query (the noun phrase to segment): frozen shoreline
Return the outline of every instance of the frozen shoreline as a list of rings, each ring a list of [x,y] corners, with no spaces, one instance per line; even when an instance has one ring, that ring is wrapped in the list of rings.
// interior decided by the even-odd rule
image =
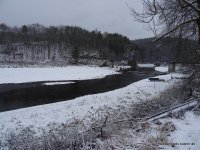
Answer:
[[[0,68],[0,84],[11,83],[19,83],[28,82],[45,81],[49,81],[68,80],[78,80],[95,79],[102,78],[108,75],[117,74],[119,73],[113,68],[103,67],[99,68],[101,67],[79,66],[68,66],[66,67],[59,67],[39,68]]]

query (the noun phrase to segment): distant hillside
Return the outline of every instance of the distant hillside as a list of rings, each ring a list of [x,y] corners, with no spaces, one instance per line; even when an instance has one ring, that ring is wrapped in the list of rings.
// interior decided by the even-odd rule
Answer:
[[[195,51],[198,47],[198,45],[196,41],[187,39],[183,39],[167,37],[159,41],[154,43],[152,42],[154,38],[149,38],[136,40],[132,41],[133,43],[137,44],[139,48],[138,48],[136,52],[138,60],[144,62],[157,62],[159,61],[164,62],[168,62],[174,60],[178,62],[187,63],[192,63],[196,61],[198,61],[195,57]]]
[[[5,62],[55,62],[76,63],[80,62],[80,59],[85,59],[87,60],[96,59],[123,60],[131,50],[135,49],[136,45],[130,41],[127,37],[116,33],[102,33],[96,30],[94,31],[89,31],[85,29],[79,27],[73,26],[54,26],[46,27],[42,25],[38,24],[24,25],[20,27],[11,27],[4,24],[0,24],[0,62],[4,63]]]

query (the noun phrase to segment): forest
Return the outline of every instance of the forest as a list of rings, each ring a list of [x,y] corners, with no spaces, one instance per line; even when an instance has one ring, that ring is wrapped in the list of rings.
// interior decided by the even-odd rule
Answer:
[[[79,59],[92,59],[123,60],[130,52],[136,48],[136,45],[130,41],[127,37],[116,33],[102,33],[96,30],[92,31],[87,30],[79,27],[73,26],[52,26],[46,27],[42,25],[38,24],[24,25],[20,27],[10,27],[5,24],[0,24],[0,60],[4,62],[21,61],[27,62],[32,61],[69,61],[77,63]]]
[[[94,64],[98,64],[104,60],[117,61],[127,61],[133,54],[139,63],[145,63],[166,62],[175,61],[179,63],[193,63],[198,62],[198,58],[195,57],[195,51],[198,47],[197,42],[191,39],[170,37],[166,37],[162,40],[157,42],[152,42],[155,38],[148,38],[135,40],[131,40],[127,37],[116,33],[103,33],[97,30],[91,31],[75,26],[52,26],[46,27],[40,24],[24,25],[20,27],[11,27],[5,24],[0,24],[0,62],[26,62],[58,62],[70,64],[75,64],[79,63],[90,64],[92,60]]]
[[[198,49],[198,45],[197,41],[190,39],[173,37],[168,36],[170,37],[165,37],[161,40],[156,42],[151,42],[156,38],[149,38],[134,40],[133,43],[136,44],[137,44],[138,48],[135,53],[136,53],[138,61],[143,62],[153,62],[151,63],[160,62],[169,62],[174,61],[178,63],[198,63],[199,59],[199,58],[196,54],[196,50]]]

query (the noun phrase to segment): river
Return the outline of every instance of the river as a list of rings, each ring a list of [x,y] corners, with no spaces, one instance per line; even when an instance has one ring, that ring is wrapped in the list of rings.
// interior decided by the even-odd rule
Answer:
[[[162,74],[162,73],[154,71],[148,72],[143,73],[134,71],[128,71],[130,72],[125,72],[121,74],[109,75],[104,78],[100,79],[83,80],[79,81],[80,80],[66,81],[44,81],[36,82],[9,84],[0,84],[0,112],[29,107],[45,104],[53,103],[63,101],[70,100],[81,96],[106,92],[117,89],[122,88],[130,84],[143,79],[154,76]],[[50,82],[74,82],[70,84],[47,85],[43,84]]]

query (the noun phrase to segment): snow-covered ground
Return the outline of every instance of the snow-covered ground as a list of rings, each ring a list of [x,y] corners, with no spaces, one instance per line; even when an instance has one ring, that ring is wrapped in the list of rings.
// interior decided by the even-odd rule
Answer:
[[[159,93],[174,85],[174,84],[180,80],[175,79],[171,79],[171,74],[166,74],[168,75],[157,76],[161,79],[165,79],[165,82],[151,82],[147,79],[142,80],[134,83],[126,87],[112,91],[104,93],[89,95],[77,98],[72,100],[61,102],[50,104],[21,109],[12,111],[4,112],[0,113],[0,138],[4,138],[3,134],[9,131],[13,131],[17,132],[18,129],[27,127],[32,128],[36,131],[46,127],[50,123],[66,123],[71,119],[78,118],[80,119],[92,112],[102,107],[107,106],[114,108],[118,106],[129,105],[130,103],[137,102],[143,100],[147,100],[159,95]],[[173,76],[177,76],[174,73]],[[88,74],[91,72],[87,73]]]
[[[138,145],[142,147],[143,146],[144,147],[140,149],[149,149],[149,150],[153,149],[174,150],[200,150],[200,117],[199,115],[195,115],[193,111],[189,111],[189,112],[184,113],[182,118],[177,119],[175,118],[167,117],[154,121],[153,121],[146,123],[147,126],[141,130],[141,127],[139,127],[140,131],[135,133],[134,129],[130,129],[126,131],[123,131],[128,135],[125,139],[127,144],[126,145],[122,144],[117,144],[122,147],[126,147],[124,149],[128,148],[132,145]],[[123,138],[118,137],[120,138],[116,140],[118,142],[123,140]],[[116,134],[113,139],[116,139]],[[121,137],[122,136],[124,135],[120,133]],[[116,141],[114,144],[117,145]],[[133,149],[135,148],[131,148],[129,149]]]
[[[176,128],[176,130],[172,133],[171,134],[170,138],[173,142],[176,145],[174,149],[181,150],[200,150],[200,116],[194,115],[194,113],[192,112],[188,112],[185,114],[185,118],[181,120],[175,119],[170,119],[167,121],[172,121],[174,124]]]
[[[154,64],[138,64],[138,67],[143,67],[148,68],[151,67],[149,68],[155,67]]]
[[[7,83],[21,83],[25,82],[44,81],[49,81],[68,80],[80,80],[89,79],[102,78],[106,76],[106,75],[117,74],[116,70],[112,68],[105,67],[101,67],[79,66],[69,66],[65,67],[60,67],[40,68],[0,68],[0,84]]]
[[[157,71],[164,72],[168,72],[168,67],[165,67],[161,66],[159,67],[155,67],[156,72]]]
[[[71,84],[76,82],[46,82],[48,83],[44,83],[44,85],[54,85],[67,84]]]

